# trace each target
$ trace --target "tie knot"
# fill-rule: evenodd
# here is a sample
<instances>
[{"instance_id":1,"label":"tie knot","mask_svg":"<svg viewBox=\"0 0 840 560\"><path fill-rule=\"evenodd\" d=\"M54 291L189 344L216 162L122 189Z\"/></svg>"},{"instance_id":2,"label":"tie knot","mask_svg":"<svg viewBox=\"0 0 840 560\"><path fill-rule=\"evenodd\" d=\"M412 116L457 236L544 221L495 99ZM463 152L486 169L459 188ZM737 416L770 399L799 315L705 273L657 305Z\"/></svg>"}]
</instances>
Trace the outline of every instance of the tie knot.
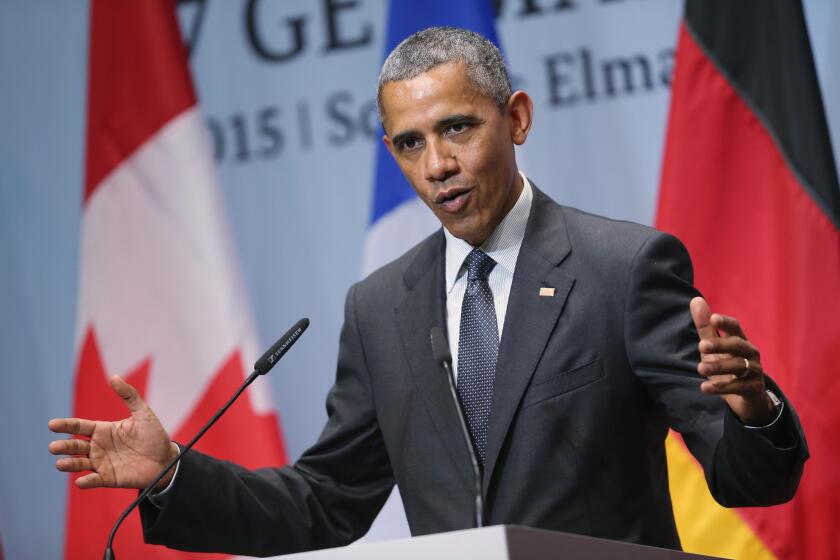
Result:
<instances>
[{"instance_id":1,"label":"tie knot","mask_svg":"<svg viewBox=\"0 0 840 560\"><path fill-rule=\"evenodd\" d=\"M464 260L468 270L468 281L481 280L486 280L488 276L496 264L494 260L485 253L479 249L473 249Z\"/></svg>"}]
</instances>

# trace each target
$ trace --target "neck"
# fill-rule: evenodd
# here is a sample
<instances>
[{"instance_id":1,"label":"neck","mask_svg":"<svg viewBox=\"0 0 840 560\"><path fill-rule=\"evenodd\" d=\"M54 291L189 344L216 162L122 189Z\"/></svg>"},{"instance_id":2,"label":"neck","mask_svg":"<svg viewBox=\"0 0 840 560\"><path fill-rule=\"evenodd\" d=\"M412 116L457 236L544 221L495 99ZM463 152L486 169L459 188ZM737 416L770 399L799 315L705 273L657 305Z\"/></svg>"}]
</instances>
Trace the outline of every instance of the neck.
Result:
<instances>
[{"instance_id":1,"label":"neck","mask_svg":"<svg viewBox=\"0 0 840 560\"><path fill-rule=\"evenodd\" d=\"M491 228L485 232L483 236L479 238L469 239L463 239L468 243L474 247L479 247L488 240L515 205L519 198L524 187L524 182L522 177L518 170L515 170L514 180L511 184L508 195L498 212Z\"/></svg>"}]
</instances>

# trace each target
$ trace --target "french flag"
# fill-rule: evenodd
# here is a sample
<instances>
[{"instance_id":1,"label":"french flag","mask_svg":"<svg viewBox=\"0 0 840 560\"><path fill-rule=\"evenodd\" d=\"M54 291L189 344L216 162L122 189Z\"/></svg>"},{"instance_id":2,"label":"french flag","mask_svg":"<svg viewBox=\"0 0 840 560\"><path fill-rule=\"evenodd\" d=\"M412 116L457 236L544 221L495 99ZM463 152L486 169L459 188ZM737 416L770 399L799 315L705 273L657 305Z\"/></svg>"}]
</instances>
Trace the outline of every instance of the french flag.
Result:
<instances>
[{"instance_id":1,"label":"french flag","mask_svg":"<svg viewBox=\"0 0 840 560\"><path fill-rule=\"evenodd\" d=\"M118 373L138 389L175 440L187 441L242 382L260 348L237 265L205 128L189 73L187 57L171 0L133 2L91 1L89 77L85 180L83 193L74 398L74 416L103 420L118 420L128 415L120 399L110 389L106 378ZM263 385L256 384L238 401L196 447L206 452L251 467L278 466L286 462L277 416ZM111 527L123 509L136 497L136 491L107 489L80 491L73 483L78 474L70 482L64 556L69 559L100 558ZM195 558L199 556L143 544L138 511L133 512L118 535L115 547L124 558Z\"/></svg>"},{"instance_id":2,"label":"french flag","mask_svg":"<svg viewBox=\"0 0 840 560\"><path fill-rule=\"evenodd\" d=\"M364 276L398 257L440 227L440 223L416 195L387 150L383 142L377 147L375 178L371 218L364 249L362 271ZM451 26L465 28L481 34L500 46L495 29L493 8L490 0L477 0L453 2L445 0L433 0L422 2L405 2L396 0L391 2L388 14L387 36L384 57L403 40L412 34L423 29L436 26Z\"/></svg>"},{"instance_id":3,"label":"french flag","mask_svg":"<svg viewBox=\"0 0 840 560\"><path fill-rule=\"evenodd\" d=\"M382 142L378 144L376 155L376 164L372 211L363 253L362 274L366 275L395 259L440 227L440 223L416 195ZM474 0L454 2L447 0L430 0L422 2L408 2L395 0L390 3L387 24L387 36L384 57L403 40L415 32L434 26L451 26L469 29L483 35L500 47L495 29L493 8L490 0ZM402 503L396 488L365 538L365 540L381 540L403 537L409 534Z\"/></svg>"}]
</instances>

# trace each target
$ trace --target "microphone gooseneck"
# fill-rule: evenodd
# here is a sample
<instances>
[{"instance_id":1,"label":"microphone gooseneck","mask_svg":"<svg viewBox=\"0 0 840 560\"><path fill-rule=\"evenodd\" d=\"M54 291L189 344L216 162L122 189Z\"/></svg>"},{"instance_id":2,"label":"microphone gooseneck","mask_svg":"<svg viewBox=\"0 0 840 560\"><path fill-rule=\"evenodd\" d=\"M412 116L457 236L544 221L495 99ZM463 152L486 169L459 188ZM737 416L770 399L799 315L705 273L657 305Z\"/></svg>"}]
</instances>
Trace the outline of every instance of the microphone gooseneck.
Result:
<instances>
[{"instance_id":1,"label":"microphone gooseneck","mask_svg":"<svg viewBox=\"0 0 840 560\"><path fill-rule=\"evenodd\" d=\"M160 472L155 478L122 513L114 525L110 533L104 554L104 560L115 560L113 549L113 541L121 524L134 508L146 498L169 471L195 444L216 422L258 376L266 374L283 356L300 337L309 325L309 318L303 318L294 325L263 354L254 366L254 370L245 380L231 397L187 444L181 448L179 452Z\"/></svg>"},{"instance_id":2,"label":"microphone gooseneck","mask_svg":"<svg viewBox=\"0 0 840 560\"><path fill-rule=\"evenodd\" d=\"M484 520L482 486L482 472L472 440L469 433L457 393L454 375L451 367L452 357L448 343L440 327L436 326L430 330L430 336L434 359L444 369L448 379L451 396L457 411L462 433L468 449L472 465L475 484L475 500L474 504L475 512L475 527L484 527Z\"/></svg>"}]
</instances>

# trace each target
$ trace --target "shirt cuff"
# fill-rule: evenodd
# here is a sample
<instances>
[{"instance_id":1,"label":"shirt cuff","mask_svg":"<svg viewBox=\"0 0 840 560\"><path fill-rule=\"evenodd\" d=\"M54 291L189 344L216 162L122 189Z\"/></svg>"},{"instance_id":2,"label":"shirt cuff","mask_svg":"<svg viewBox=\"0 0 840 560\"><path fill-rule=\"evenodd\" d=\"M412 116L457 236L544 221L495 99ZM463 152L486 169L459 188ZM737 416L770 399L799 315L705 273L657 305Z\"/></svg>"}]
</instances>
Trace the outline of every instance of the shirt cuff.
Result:
<instances>
[{"instance_id":1,"label":"shirt cuff","mask_svg":"<svg viewBox=\"0 0 840 560\"><path fill-rule=\"evenodd\" d=\"M790 450L797 446L797 438L793 435L793 431L791 427L790 414L785 412L785 403L769 390L767 391L776 406L777 413L775 417L771 422L764 426L754 426L742 424L744 428L757 434L769 441L777 450Z\"/></svg>"},{"instance_id":2,"label":"shirt cuff","mask_svg":"<svg viewBox=\"0 0 840 560\"><path fill-rule=\"evenodd\" d=\"M180 459L175 466L175 471L172 478L167 486L159 492L155 493L151 493L148 495L148 499L153 505L159 509L163 509L167 503L169 498L168 494L173 487L177 478L180 465ZM177 446L180 454L181 449L177 442L175 445Z\"/></svg>"},{"instance_id":3,"label":"shirt cuff","mask_svg":"<svg viewBox=\"0 0 840 560\"><path fill-rule=\"evenodd\" d=\"M744 427L753 430L763 430L769 428L779 421L785 409L785 401L776 396L774 392L769 389L765 389L764 391L773 403L773 405L776 409L776 416L773 421L763 426L751 426L748 424L744 424Z\"/></svg>"},{"instance_id":4,"label":"shirt cuff","mask_svg":"<svg viewBox=\"0 0 840 560\"><path fill-rule=\"evenodd\" d=\"M776 408L776 416L771 423L761 426L750 426L748 423L743 426L749 430L763 430L772 426L782 417L782 414L785 410L785 404L783 400ZM169 488L167 486L167 491Z\"/></svg>"}]
</instances>

